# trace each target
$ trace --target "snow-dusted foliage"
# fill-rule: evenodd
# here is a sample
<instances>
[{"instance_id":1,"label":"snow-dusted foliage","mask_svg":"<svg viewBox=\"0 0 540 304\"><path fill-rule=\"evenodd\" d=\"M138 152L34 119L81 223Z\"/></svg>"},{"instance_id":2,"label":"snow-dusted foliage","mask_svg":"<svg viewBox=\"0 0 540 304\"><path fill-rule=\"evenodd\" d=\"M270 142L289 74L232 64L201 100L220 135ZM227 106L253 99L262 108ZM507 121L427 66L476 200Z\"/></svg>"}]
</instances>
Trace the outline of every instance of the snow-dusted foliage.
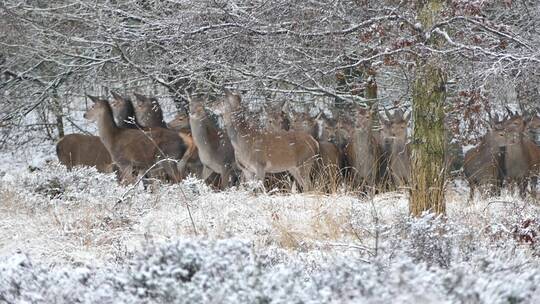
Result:
<instances>
[{"instance_id":1,"label":"snow-dusted foliage","mask_svg":"<svg viewBox=\"0 0 540 304\"><path fill-rule=\"evenodd\" d=\"M538 244L540 207L505 195L495 201L482 200L466 205L461 194L449 200L447 218L429 214L417 219L407 216L407 198L398 193L389 193L366 199L344 196L251 194L248 190L237 189L216 193L196 179L188 179L180 185L156 187L151 194L140 187L128 188L114 184L114 176L101 174L92 169L78 169L67 171L53 162L31 172L26 168L12 166L1 174L1 198L0 302L15 303L372 303L534 303L540 301L540 252ZM195 232L189 219L186 204L191 208Z\"/></svg>"},{"instance_id":2,"label":"snow-dusted foliage","mask_svg":"<svg viewBox=\"0 0 540 304\"><path fill-rule=\"evenodd\" d=\"M142 251L122 264L100 268L65 266L47 267L20 253L0 261L0 298L8 302L59 303L172 303L355 303L362 301L369 303L399 302L404 303L533 303L540 299L540 269L538 261L531 260L523 250L518 248L478 248L464 260L465 256L456 255L456 261L442 267L418 261L405 250L381 255L367 262L352 255L340 255L317 261L316 265L309 264L300 255L273 248L255 249L249 242L237 240L226 240L217 242L182 240L159 245L150 244ZM425 219L421 219L412 225L425 225Z\"/></svg>"}]
</instances>

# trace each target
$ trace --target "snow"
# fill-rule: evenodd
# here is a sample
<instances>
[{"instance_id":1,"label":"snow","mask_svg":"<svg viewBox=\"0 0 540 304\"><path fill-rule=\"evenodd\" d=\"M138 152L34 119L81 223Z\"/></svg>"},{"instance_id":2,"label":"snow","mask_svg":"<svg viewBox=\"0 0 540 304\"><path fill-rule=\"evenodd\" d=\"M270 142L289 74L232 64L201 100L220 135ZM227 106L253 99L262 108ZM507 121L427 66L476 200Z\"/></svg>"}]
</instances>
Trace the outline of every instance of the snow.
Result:
<instances>
[{"instance_id":1,"label":"snow","mask_svg":"<svg viewBox=\"0 0 540 304\"><path fill-rule=\"evenodd\" d=\"M80 168L69 172L54 159L53 146L44 144L19 151L2 151L0 169L0 302L17 303L321 303L538 303L540 299L540 248L538 241L540 230L540 208L536 202L520 199L509 193L497 198L479 198L471 204L466 203L467 193L461 186L452 186L448 191L448 218L438 218L431 214L415 219L408 216L407 195L397 192L384 193L374 197L360 198L353 195L289 194L256 194L246 188L240 187L217 193L193 177L178 185L161 185L150 192L138 187L133 189L118 185L112 174L101 174L90 168ZM192 224L188 212L188 205L194 219Z\"/></svg>"}]
</instances>

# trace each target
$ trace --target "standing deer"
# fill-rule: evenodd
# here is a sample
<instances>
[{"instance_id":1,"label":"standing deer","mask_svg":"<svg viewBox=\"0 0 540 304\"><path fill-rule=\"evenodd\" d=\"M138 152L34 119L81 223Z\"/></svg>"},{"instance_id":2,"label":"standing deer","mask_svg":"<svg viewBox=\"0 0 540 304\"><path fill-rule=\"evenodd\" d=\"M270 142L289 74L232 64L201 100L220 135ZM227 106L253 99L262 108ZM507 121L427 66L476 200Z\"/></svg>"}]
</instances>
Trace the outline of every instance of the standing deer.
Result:
<instances>
[{"instance_id":1,"label":"standing deer","mask_svg":"<svg viewBox=\"0 0 540 304\"><path fill-rule=\"evenodd\" d=\"M491 188L498 193L506 175L505 171L506 167L506 149L510 142L513 141L514 134L511 134L505 130L503 123L499 119L497 114L494 120L490 118L490 129L486 135L482 138L478 146L466 152L464 159L464 173L469 183L470 188L469 201L473 200L475 188L484 185L491 185Z\"/></svg>"},{"instance_id":2,"label":"standing deer","mask_svg":"<svg viewBox=\"0 0 540 304\"><path fill-rule=\"evenodd\" d=\"M304 132L293 131L287 132L286 131L271 133L262 132L249 128L242 111L241 97L226 89L225 97L220 103L218 109L223 118L225 126L234 150L237 163L248 180L255 179L262 182L266 173L275 173L287 171L292 175L303 190L308 190L310 182L309 177L315 158L319 150L319 146L316 140L310 135Z\"/></svg>"},{"instance_id":3,"label":"standing deer","mask_svg":"<svg viewBox=\"0 0 540 304\"><path fill-rule=\"evenodd\" d=\"M380 134L380 138L383 162L387 164L387 173L392 179L394 184L398 187L403 187L409 185L411 170L409 145L407 144L408 134L408 124L411 112L404 116L401 109L395 110L393 115L389 113L389 111L385 109L387 119L384 119L381 115L381 121L382 129Z\"/></svg>"},{"instance_id":4,"label":"standing deer","mask_svg":"<svg viewBox=\"0 0 540 304\"><path fill-rule=\"evenodd\" d=\"M202 178L204 166L199 157L198 148L193 137L192 131L191 131L189 115L183 112L177 114L173 120L167 123L167 128L178 132L179 136L183 139L186 144L188 148L186 154L184 155L182 163L186 162L185 163L185 172L183 172L183 176L190 173L199 178Z\"/></svg>"},{"instance_id":5,"label":"standing deer","mask_svg":"<svg viewBox=\"0 0 540 304\"><path fill-rule=\"evenodd\" d=\"M133 102L134 109L137 122L141 127L145 128L160 127L165 128L167 127L163 117L163 112L156 98L150 97L145 96L137 93L133 93L136 97L136 101Z\"/></svg>"},{"instance_id":6,"label":"standing deer","mask_svg":"<svg viewBox=\"0 0 540 304\"><path fill-rule=\"evenodd\" d=\"M297 131L306 133L316 138L318 132L318 128L316 120L310 116L307 112L301 112L294 114L290 123L290 129Z\"/></svg>"},{"instance_id":7,"label":"standing deer","mask_svg":"<svg viewBox=\"0 0 540 304\"><path fill-rule=\"evenodd\" d=\"M526 128L527 134L529 135L530 139L534 141L536 144L540 144L540 117L538 116L540 113L540 108L538 108L531 114L526 115L528 116Z\"/></svg>"},{"instance_id":8,"label":"standing deer","mask_svg":"<svg viewBox=\"0 0 540 304\"><path fill-rule=\"evenodd\" d=\"M354 184L366 187L375 185L378 173L378 165L380 156L378 144L374 135L372 128L372 114L370 109L358 108L356 116L356 120L352 134L350 143L346 147L345 153L346 155L348 164L352 167L353 171L352 173Z\"/></svg>"},{"instance_id":9,"label":"standing deer","mask_svg":"<svg viewBox=\"0 0 540 304\"><path fill-rule=\"evenodd\" d=\"M510 116L501 123L502 127L506 134L506 144L504 158L504 171L505 175L504 178L510 185L517 184L518 186L519 192L522 197L525 195L529 172L532 166L531 156L527 147L528 143L534 146L533 142L525 136L525 132L526 122L522 116L509 112Z\"/></svg>"},{"instance_id":10,"label":"standing deer","mask_svg":"<svg viewBox=\"0 0 540 304\"><path fill-rule=\"evenodd\" d=\"M197 176L201 176L203 168L198 156L198 150L188 130L173 130L166 129L168 125L164 122L162 109L157 99L148 97L137 93L133 93L136 97L137 101L133 103L137 125L145 129L152 128L162 128L167 130L163 132L177 133L186 145L187 150L183 157L180 161L179 166L180 171L183 177L189 172Z\"/></svg>"},{"instance_id":11,"label":"standing deer","mask_svg":"<svg viewBox=\"0 0 540 304\"><path fill-rule=\"evenodd\" d=\"M538 117L537 113L530 114L526 114L523 116L518 116L517 114L513 113L507 109L510 115L517 123L510 124L510 129L507 125L507 131L512 131L512 126L515 130L517 124L519 130L524 130L519 133L522 148L527 156L519 160L521 161L519 162L528 161L528 180L531 186L531 193L536 197L536 188L539 172L540 174L540 148L535 141L536 137L536 131L540 126L540 117ZM520 188L520 194L524 195L524 189L526 185L522 185L523 188ZM511 170L515 170L513 167Z\"/></svg>"},{"instance_id":12,"label":"standing deer","mask_svg":"<svg viewBox=\"0 0 540 304\"><path fill-rule=\"evenodd\" d=\"M174 160L180 160L187 150L186 146L180 137L174 132L160 128L153 128L146 131L134 129L127 129L117 127L114 121L112 110L108 102L92 96L88 96L95 103L83 116L89 120L97 123L99 136L106 149L110 154L113 161L118 166L121 173L121 179L125 182L131 182L133 177L133 170L139 172L151 168L156 162L160 161L158 167L164 171L169 179L175 182L180 181L181 177L180 173ZM163 160L168 158L172 159L171 161Z\"/></svg>"},{"instance_id":13,"label":"standing deer","mask_svg":"<svg viewBox=\"0 0 540 304\"><path fill-rule=\"evenodd\" d=\"M68 134L58 141L56 145L56 150L59 161L63 164L70 170L75 166L91 166L96 167L99 172L110 173L114 171L114 166L110 155L98 136L79 134Z\"/></svg>"},{"instance_id":14,"label":"standing deer","mask_svg":"<svg viewBox=\"0 0 540 304\"><path fill-rule=\"evenodd\" d=\"M220 179L219 187L222 189L231 184L232 178L231 174L235 165L234 149L226 133L222 132L217 125L208 114L204 108L203 103L203 99L199 97L195 97L190 100L189 107L190 111L189 120L190 125L194 142L198 149L199 158L204 166L203 171L203 180L206 180L212 172L220 174Z\"/></svg>"},{"instance_id":15,"label":"standing deer","mask_svg":"<svg viewBox=\"0 0 540 304\"><path fill-rule=\"evenodd\" d=\"M337 145L333 141L335 138L335 128L330 125L327 119L320 115L315 119L317 135L316 139L319 144L319 156L316 161L313 174L323 183L323 187L326 192L336 191L335 186L339 185L341 180L342 154Z\"/></svg>"}]
</instances>

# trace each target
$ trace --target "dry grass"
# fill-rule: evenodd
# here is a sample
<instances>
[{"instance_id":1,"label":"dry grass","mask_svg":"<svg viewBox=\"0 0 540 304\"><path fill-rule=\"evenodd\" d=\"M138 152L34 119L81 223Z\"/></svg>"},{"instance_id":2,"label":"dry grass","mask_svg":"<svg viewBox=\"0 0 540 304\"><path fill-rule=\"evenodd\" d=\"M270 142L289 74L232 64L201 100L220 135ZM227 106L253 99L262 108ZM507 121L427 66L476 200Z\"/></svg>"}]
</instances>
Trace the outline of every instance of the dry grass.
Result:
<instances>
[{"instance_id":1,"label":"dry grass","mask_svg":"<svg viewBox=\"0 0 540 304\"><path fill-rule=\"evenodd\" d=\"M147 239L162 240L191 237L214 240L218 239L239 238L253 241L256 246L275 246L302 251L314 248L329 250L343 250L331 244L359 244L374 248L378 235L377 227L398 222L408 215L408 196L398 191L360 197L356 194L323 194L315 192L299 194L260 194L249 190L233 189L222 192L215 192L198 181L188 181L181 185L162 185L150 194L141 188L133 189L122 204L115 208L116 198L127 190L115 184L106 186L108 191L101 191L93 187L102 187L101 180L93 177L94 172L82 172L81 176L86 176L95 183L80 182L87 187L76 191L66 186L62 196L55 198L48 197L46 192L36 193L34 185L24 180L41 180L34 175L44 173L26 173L0 186L0 254L6 254L19 249L49 261L68 261L74 263L103 263L116 258L119 248L136 249ZM518 204L515 198L510 196L503 198L509 203L494 203L484 199L471 204L466 203L466 193L450 189L447 193L448 216L475 227L490 227L493 217L510 214ZM44 176L65 176L73 173L57 172L55 167ZM193 230L185 204L190 205L197 233Z\"/></svg>"}]
</instances>

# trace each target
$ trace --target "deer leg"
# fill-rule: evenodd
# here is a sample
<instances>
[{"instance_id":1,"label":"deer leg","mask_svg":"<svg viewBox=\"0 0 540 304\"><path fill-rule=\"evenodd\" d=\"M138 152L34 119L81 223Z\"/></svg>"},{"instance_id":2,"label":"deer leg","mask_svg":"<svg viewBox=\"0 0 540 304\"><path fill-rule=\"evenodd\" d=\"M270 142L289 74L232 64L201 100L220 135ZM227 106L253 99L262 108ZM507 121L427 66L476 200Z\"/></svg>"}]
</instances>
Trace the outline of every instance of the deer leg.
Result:
<instances>
[{"instance_id":1,"label":"deer leg","mask_svg":"<svg viewBox=\"0 0 540 304\"><path fill-rule=\"evenodd\" d=\"M301 187L303 192L307 191L306 190L306 186L305 183L304 176L301 171L298 167L295 167L288 170L288 172L292 175L295 180L300 186Z\"/></svg>"},{"instance_id":2,"label":"deer leg","mask_svg":"<svg viewBox=\"0 0 540 304\"><path fill-rule=\"evenodd\" d=\"M225 167L222 169L222 173L220 175L220 189L223 190L228 186L230 185L230 169Z\"/></svg>"},{"instance_id":3,"label":"deer leg","mask_svg":"<svg viewBox=\"0 0 540 304\"><path fill-rule=\"evenodd\" d=\"M527 182L527 178L523 177L524 178L519 178L518 181L519 194L521 198L525 198L526 194Z\"/></svg>"},{"instance_id":4,"label":"deer leg","mask_svg":"<svg viewBox=\"0 0 540 304\"><path fill-rule=\"evenodd\" d=\"M119 179L121 184L126 185L127 185L133 182L133 167L130 165L126 166L120 167L119 174Z\"/></svg>"},{"instance_id":5,"label":"deer leg","mask_svg":"<svg viewBox=\"0 0 540 304\"><path fill-rule=\"evenodd\" d=\"M170 161L166 161L161 164L161 167L172 180L173 183L178 183L180 182L182 178L178 168L175 162Z\"/></svg>"},{"instance_id":6,"label":"deer leg","mask_svg":"<svg viewBox=\"0 0 540 304\"><path fill-rule=\"evenodd\" d=\"M469 188L470 186L468 201L468 203L472 203L474 198L475 186L473 183L470 183Z\"/></svg>"},{"instance_id":7,"label":"deer leg","mask_svg":"<svg viewBox=\"0 0 540 304\"><path fill-rule=\"evenodd\" d=\"M202 172L202 180L206 182L206 180L210 177L213 172L209 167L205 166L204 165Z\"/></svg>"},{"instance_id":8,"label":"deer leg","mask_svg":"<svg viewBox=\"0 0 540 304\"><path fill-rule=\"evenodd\" d=\"M536 194L537 196L536 189L538 178L536 175L532 175L530 178L530 183L531 193L534 199L535 198L536 200Z\"/></svg>"},{"instance_id":9,"label":"deer leg","mask_svg":"<svg viewBox=\"0 0 540 304\"><path fill-rule=\"evenodd\" d=\"M258 165L256 169L255 176L257 182L260 183L260 187L261 187L263 192L265 192L264 180L265 178L265 171L263 166L259 165Z\"/></svg>"}]
</instances>

